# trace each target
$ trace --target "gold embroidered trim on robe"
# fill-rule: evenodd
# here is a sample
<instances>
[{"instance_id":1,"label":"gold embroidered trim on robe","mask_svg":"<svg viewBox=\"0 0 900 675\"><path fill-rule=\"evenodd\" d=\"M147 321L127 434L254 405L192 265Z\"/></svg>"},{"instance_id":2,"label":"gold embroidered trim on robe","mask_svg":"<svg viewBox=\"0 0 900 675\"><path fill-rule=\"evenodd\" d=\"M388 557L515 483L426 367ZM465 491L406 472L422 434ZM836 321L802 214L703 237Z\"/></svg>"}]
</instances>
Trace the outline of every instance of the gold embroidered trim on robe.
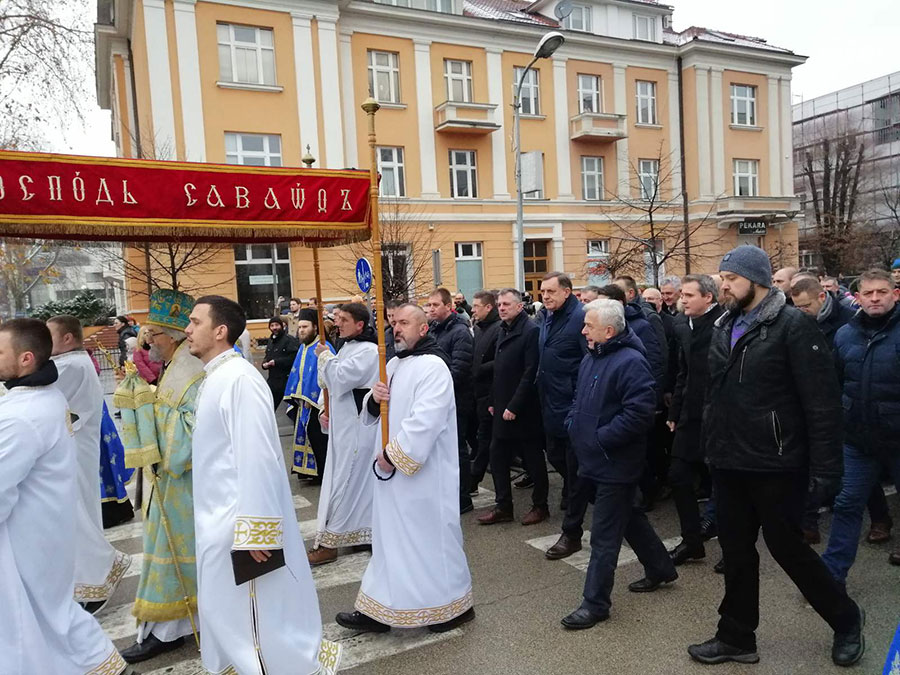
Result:
<instances>
[{"instance_id":1,"label":"gold embroidered trim on robe","mask_svg":"<svg viewBox=\"0 0 900 675\"><path fill-rule=\"evenodd\" d=\"M318 660L320 665L316 675L334 675L338 670L342 656L343 646L339 643L322 639L318 656Z\"/></svg>"},{"instance_id":2,"label":"gold embroidered trim on robe","mask_svg":"<svg viewBox=\"0 0 900 675\"><path fill-rule=\"evenodd\" d=\"M132 613L139 621L152 622L174 621L188 618L188 612L183 599L168 603L154 603L137 597L132 607ZM198 609L197 596L190 596L188 600L193 614L197 617Z\"/></svg>"},{"instance_id":3,"label":"gold embroidered trim on robe","mask_svg":"<svg viewBox=\"0 0 900 675\"><path fill-rule=\"evenodd\" d=\"M473 595L470 589L463 597L440 607L404 610L400 609L392 609L381 604L361 591L359 592L354 608L369 617L391 626L411 628L433 625L447 622L464 613L473 606Z\"/></svg>"},{"instance_id":4,"label":"gold embroidered trim on robe","mask_svg":"<svg viewBox=\"0 0 900 675\"><path fill-rule=\"evenodd\" d=\"M234 539L232 548L236 550L247 550L278 549L283 548L283 534L282 517L265 517L237 516L234 528Z\"/></svg>"},{"instance_id":5,"label":"gold embroidered trim on robe","mask_svg":"<svg viewBox=\"0 0 900 675\"><path fill-rule=\"evenodd\" d=\"M408 476L412 476L421 468L422 464L414 460L403 451L396 438L394 438L389 443L387 447L387 454L394 466L400 471Z\"/></svg>"},{"instance_id":6,"label":"gold embroidered trim on robe","mask_svg":"<svg viewBox=\"0 0 900 675\"><path fill-rule=\"evenodd\" d=\"M103 584L99 585L76 584L74 590L74 599L78 602L91 602L102 601L108 599L112 592L119 583L130 565L132 559L130 555L118 551L110 571L106 579Z\"/></svg>"},{"instance_id":7,"label":"gold embroidered trim on robe","mask_svg":"<svg viewBox=\"0 0 900 675\"><path fill-rule=\"evenodd\" d=\"M118 651L114 649L110 655L100 664L86 673L86 675L120 675L126 668L127 664Z\"/></svg>"},{"instance_id":8,"label":"gold embroidered trim on robe","mask_svg":"<svg viewBox=\"0 0 900 675\"><path fill-rule=\"evenodd\" d=\"M340 534L331 532L327 530L316 532L315 547L322 546L333 549L343 547L371 544L372 540L372 535L371 528L364 528Z\"/></svg>"}]
</instances>

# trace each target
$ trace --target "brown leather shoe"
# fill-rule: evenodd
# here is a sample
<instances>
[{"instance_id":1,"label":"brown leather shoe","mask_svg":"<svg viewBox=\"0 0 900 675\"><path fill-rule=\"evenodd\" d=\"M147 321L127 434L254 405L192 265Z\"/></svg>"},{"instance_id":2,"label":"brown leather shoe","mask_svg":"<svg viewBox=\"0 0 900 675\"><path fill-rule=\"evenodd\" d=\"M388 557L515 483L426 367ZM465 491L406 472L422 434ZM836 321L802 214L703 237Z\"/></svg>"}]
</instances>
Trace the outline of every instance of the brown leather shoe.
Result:
<instances>
[{"instance_id":1,"label":"brown leather shoe","mask_svg":"<svg viewBox=\"0 0 900 675\"><path fill-rule=\"evenodd\" d=\"M582 549L582 544L581 539L577 539L566 534L562 534L556 543L549 549L545 552L545 557L550 560L559 560L567 557Z\"/></svg>"},{"instance_id":2,"label":"brown leather shoe","mask_svg":"<svg viewBox=\"0 0 900 675\"><path fill-rule=\"evenodd\" d=\"M891 565L900 566L900 548L890 554L888 560Z\"/></svg>"},{"instance_id":3,"label":"brown leather shoe","mask_svg":"<svg viewBox=\"0 0 900 675\"><path fill-rule=\"evenodd\" d=\"M867 543L882 543L891 539L891 534L892 522L872 522L867 538Z\"/></svg>"},{"instance_id":4,"label":"brown leather shoe","mask_svg":"<svg viewBox=\"0 0 900 675\"><path fill-rule=\"evenodd\" d=\"M521 521L522 526L527 526L537 524L549 518L549 510L545 507L533 506Z\"/></svg>"},{"instance_id":5,"label":"brown leather shoe","mask_svg":"<svg viewBox=\"0 0 900 675\"><path fill-rule=\"evenodd\" d=\"M814 529L803 529L803 542L808 545L820 544L821 538L818 528Z\"/></svg>"},{"instance_id":6,"label":"brown leather shoe","mask_svg":"<svg viewBox=\"0 0 900 675\"><path fill-rule=\"evenodd\" d=\"M338 557L338 553L337 549L333 549L320 546L309 551L308 554L308 561L311 566L318 566L336 561Z\"/></svg>"},{"instance_id":7,"label":"brown leather shoe","mask_svg":"<svg viewBox=\"0 0 900 675\"><path fill-rule=\"evenodd\" d=\"M489 525L507 522L512 522L514 518L512 512L503 510L495 507L490 511L476 518L477 522L482 525Z\"/></svg>"}]
</instances>

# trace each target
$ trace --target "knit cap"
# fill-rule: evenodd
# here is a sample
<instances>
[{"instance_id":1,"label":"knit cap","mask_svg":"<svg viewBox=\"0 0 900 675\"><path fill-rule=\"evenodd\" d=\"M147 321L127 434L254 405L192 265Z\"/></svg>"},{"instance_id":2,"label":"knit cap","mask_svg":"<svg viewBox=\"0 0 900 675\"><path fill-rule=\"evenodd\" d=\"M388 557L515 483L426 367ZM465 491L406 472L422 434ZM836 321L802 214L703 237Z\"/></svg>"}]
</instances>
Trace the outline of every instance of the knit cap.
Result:
<instances>
[{"instance_id":1,"label":"knit cap","mask_svg":"<svg viewBox=\"0 0 900 675\"><path fill-rule=\"evenodd\" d=\"M760 248L750 245L742 245L733 249L723 257L719 267L719 272L732 272L766 288L772 288L772 269L768 254Z\"/></svg>"}]
</instances>

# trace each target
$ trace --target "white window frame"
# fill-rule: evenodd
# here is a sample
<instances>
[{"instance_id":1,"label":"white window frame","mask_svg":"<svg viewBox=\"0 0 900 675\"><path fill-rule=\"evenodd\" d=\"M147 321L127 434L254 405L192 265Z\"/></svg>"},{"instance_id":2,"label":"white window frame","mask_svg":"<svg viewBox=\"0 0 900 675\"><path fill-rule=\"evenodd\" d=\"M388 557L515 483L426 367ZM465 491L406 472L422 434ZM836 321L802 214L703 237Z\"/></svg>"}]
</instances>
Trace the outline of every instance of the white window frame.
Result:
<instances>
[{"instance_id":1,"label":"white window frame","mask_svg":"<svg viewBox=\"0 0 900 675\"><path fill-rule=\"evenodd\" d=\"M478 194L477 173L477 155L475 150L455 150L451 149L449 152L449 163L450 177L451 197L461 199L476 199ZM469 195L460 195L457 179L457 171L465 171L468 175ZM456 153L464 153L469 162L465 164L455 164Z\"/></svg>"},{"instance_id":2,"label":"white window frame","mask_svg":"<svg viewBox=\"0 0 900 675\"><path fill-rule=\"evenodd\" d=\"M634 28L634 39L638 40L651 41L655 42L657 38L656 17L648 15L634 14L634 18L633 22Z\"/></svg>"},{"instance_id":3,"label":"white window frame","mask_svg":"<svg viewBox=\"0 0 900 675\"><path fill-rule=\"evenodd\" d=\"M249 158L254 159L263 159L265 163L261 165L278 167L283 166L283 148L280 135L274 134L263 134L232 132L226 132L225 136L226 152L226 164L259 166L259 164L248 164L244 160ZM263 151L243 149L244 143L246 138L263 138ZM234 150L228 148L229 142L232 138ZM272 150L277 139L278 150Z\"/></svg>"},{"instance_id":4,"label":"white window frame","mask_svg":"<svg viewBox=\"0 0 900 675\"><path fill-rule=\"evenodd\" d=\"M371 94L379 103L393 103L398 105L401 101L400 96L400 80L399 53L383 50L369 50L368 52L368 75ZM377 75L387 75L389 80L389 99L380 99L378 96ZM389 63L387 66L376 63L378 55L387 55Z\"/></svg>"},{"instance_id":5,"label":"white window frame","mask_svg":"<svg viewBox=\"0 0 900 675\"><path fill-rule=\"evenodd\" d=\"M568 30L591 33L592 31L592 9L590 5L574 3L572 7L570 14L562 20L562 27Z\"/></svg>"},{"instance_id":6,"label":"white window frame","mask_svg":"<svg viewBox=\"0 0 900 675\"><path fill-rule=\"evenodd\" d=\"M660 201L659 196L659 159L638 159L638 173L640 188L640 198L645 201Z\"/></svg>"},{"instance_id":7,"label":"white window frame","mask_svg":"<svg viewBox=\"0 0 900 675\"><path fill-rule=\"evenodd\" d=\"M444 72L446 87L447 101L454 102L471 103L473 100L472 61L456 59L444 59ZM462 88L462 99L457 99L453 98L452 91L454 83L459 83ZM461 73L456 73L452 72L454 64L462 64Z\"/></svg>"},{"instance_id":8,"label":"white window frame","mask_svg":"<svg viewBox=\"0 0 900 675\"><path fill-rule=\"evenodd\" d=\"M379 192L380 196L397 198L406 196L405 162L404 153L404 148L399 146L377 146L376 151L377 165L378 171L382 177L379 183ZM387 183L384 178L389 173L393 173L393 183L396 189L393 194L389 194L385 190ZM391 155L390 159L386 160L381 156L383 151L389 151Z\"/></svg>"},{"instance_id":9,"label":"white window frame","mask_svg":"<svg viewBox=\"0 0 900 675\"><path fill-rule=\"evenodd\" d=\"M755 197L759 196L759 160L751 159L734 159L733 167L734 175L734 196ZM742 190L742 181L746 186L746 190Z\"/></svg>"},{"instance_id":10,"label":"white window frame","mask_svg":"<svg viewBox=\"0 0 900 675\"><path fill-rule=\"evenodd\" d=\"M427 0L426 5L426 10L442 13L446 13L450 14L454 13L453 0Z\"/></svg>"},{"instance_id":11,"label":"white window frame","mask_svg":"<svg viewBox=\"0 0 900 675\"><path fill-rule=\"evenodd\" d=\"M586 255L590 258L601 258L609 255L610 243L609 239L590 239L586 241Z\"/></svg>"},{"instance_id":12,"label":"white window frame","mask_svg":"<svg viewBox=\"0 0 900 675\"><path fill-rule=\"evenodd\" d=\"M520 101L520 113L523 115L539 116L541 113L539 83L539 70L532 68L528 72L522 85ZM514 94L525 67L516 66L514 69L513 96Z\"/></svg>"},{"instance_id":13,"label":"white window frame","mask_svg":"<svg viewBox=\"0 0 900 675\"><path fill-rule=\"evenodd\" d=\"M657 125L658 121L657 100L656 96L657 88L657 83L653 81L636 80L635 84L637 113L636 119L638 124Z\"/></svg>"},{"instance_id":14,"label":"white window frame","mask_svg":"<svg viewBox=\"0 0 900 675\"><path fill-rule=\"evenodd\" d=\"M410 7L410 0L374 0L380 4L384 4L392 6Z\"/></svg>"},{"instance_id":15,"label":"white window frame","mask_svg":"<svg viewBox=\"0 0 900 675\"><path fill-rule=\"evenodd\" d=\"M582 185L582 196L585 201L599 201L603 199L604 194L603 171L603 157L599 156L581 156L581 163ZM592 176L596 184L596 196L589 196L588 178ZM587 168L589 163L594 164L591 169Z\"/></svg>"},{"instance_id":16,"label":"white window frame","mask_svg":"<svg viewBox=\"0 0 900 675\"><path fill-rule=\"evenodd\" d=\"M230 77L222 70L222 53L219 54L219 81L234 83L276 86L277 78L274 50L274 29L220 22L217 25L217 47L227 47L229 51L230 63ZM256 59L257 79L238 79L237 56L237 50L248 51L255 51ZM235 36L235 28L254 31L255 39L252 43L238 40ZM264 65L263 52L271 54L271 74L267 73ZM227 29L228 36L224 41L219 34L219 27ZM270 45L263 45L262 33L268 34Z\"/></svg>"},{"instance_id":17,"label":"white window frame","mask_svg":"<svg viewBox=\"0 0 900 675\"><path fill-rule=\"evenodd\" d=\"M482 242L455 242L455 261L469 260L483 260L483 246ZM464 247L471 247L471 251L467 253Z\"/></svg>"},{"instance_id":18,"label":"white window frame","mask_svg":"<svg viewBox=\"0 0 900 675\"><path fill-rule=\"evenodd\" d=\"M736 126L756 126L757 110L756 101L757 87L750 85L731 83L731 123ZM740 112L739 107L742 103L745 107L746 121L740 121Z\"/></svg>"},{"instance_id":19,"label":"white window frame","mask_svg":"<svg viewBox=\"0 0 900 675\"><path fill-rule=\"evenodd\" d=\"M579 115L586 112L593 113L602 113L602 81L599 75L584 73L578 73L576 77L578 97L578 103ZM589 111L584 104L584 99L589 96L591 98L591 102L594 109ZM586 82L590 86L584 86Z\"/></svg>"}]
</instances>

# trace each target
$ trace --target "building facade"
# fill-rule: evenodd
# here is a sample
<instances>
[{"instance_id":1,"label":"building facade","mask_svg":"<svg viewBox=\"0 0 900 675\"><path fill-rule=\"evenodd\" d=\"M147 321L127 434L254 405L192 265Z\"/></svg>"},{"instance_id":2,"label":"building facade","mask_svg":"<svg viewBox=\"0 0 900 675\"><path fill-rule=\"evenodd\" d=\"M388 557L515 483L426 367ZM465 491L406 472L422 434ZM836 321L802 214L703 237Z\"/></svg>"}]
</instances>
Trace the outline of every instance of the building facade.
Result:
<instances>
[{"instance_id":1,"label":"building facade","mask_svg":"<svg viewBox=\"0 0 900 675\"><path fill-rule=\"evenodd\" d=\"M857 228L851 246L859 255L850 255L845 263L856 269L826 270L830 273L852 273L872 265L884 265L900 255L900 71L799 103L793 106L793 127L795 190L799 198L802 215L799 231L801 265L813 268L822 267L821 237L817 236L816 200L821 208L824 185L824 142L829 141L831 148L829 155L834 163L836 147L845 142L850 152L852 170L846 178L830 179L829 183L840 191L857 180L856 160L861 151L858 176L858 197L855 201L852 216ZM813 198L808 166L812 169L817 199Z\"/></svg>"},{"instance_id":2,"label":"building facade","mask_svg":"<svg viewBox=\"0 0 900 675\"><path fill-rule=\"evenodd\" d=\"M120 156L297 167L307 148L324 168L369 167L366 118L359 105L372 94L381 104L376 120L388 270L408 279L408 295L415 298L439 284L466 292L513 285L522 256L515 240L516 186L512 104L517 81L521 80L521 149L523 157L525 285L533 292L546 270L565 270L580 284L604 281L612 271L629 272L650 281L659 274L685 270L687 233L692 271L714 271L721 253L741 241L796 254L797 229L791 132L791 69L806 59L755 38L697 28L672 30L673 8L650 0L540 0L531 3L514 0L221 0L101 0L96 36L98 100L113 112L113 134ZM259 318L277 295L314 296L311 253L297 246L251 246L223 250L213 273L219 292L237 298ZM362 251L337 248L322 253L324 300L342 300L352 292L354 258ZM553 29L565 33L565 44L522 77L540 37Z\"/></svg>"}]
</instances>

